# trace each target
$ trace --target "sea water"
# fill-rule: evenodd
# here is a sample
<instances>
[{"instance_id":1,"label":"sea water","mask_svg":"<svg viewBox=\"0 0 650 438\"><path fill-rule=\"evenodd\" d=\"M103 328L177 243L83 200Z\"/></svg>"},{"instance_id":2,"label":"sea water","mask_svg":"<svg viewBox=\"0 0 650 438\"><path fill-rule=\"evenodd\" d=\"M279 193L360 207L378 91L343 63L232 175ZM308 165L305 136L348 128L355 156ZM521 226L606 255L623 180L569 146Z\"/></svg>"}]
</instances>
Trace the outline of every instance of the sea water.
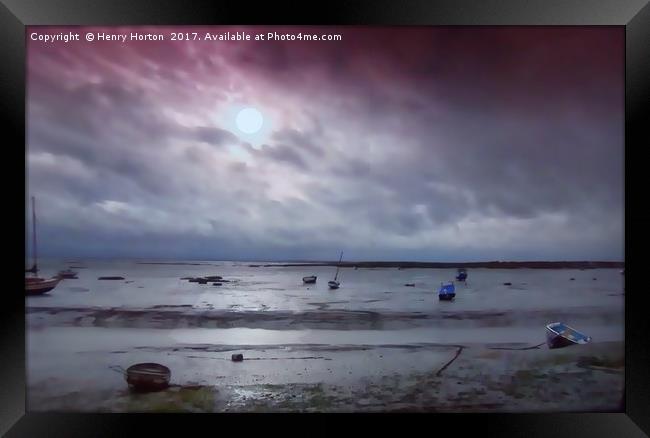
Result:
<instances>
[{"instance_id":1,"label":"sea water","mask_svg":"<svg viewBox=\"0 0 650 438\"><path fill-rule=\"evenodd\" d=\"M86 269L76 269L79 279L64 279L54 290L43 296L27 297L26 307L123 308L143 309L165 306L182 306L199 311L207 309L231 311L284 311L297 312L327 310L369 311L378 312L481 311L518 312L559 309L623 310L624 276L616 269L571 270L565 269L470 269L467 282L456 282L456 299L451 303L438 301L437 292L442 282L454 281L456 271L451 269L341 268L339 272L340 289L330 291L326 282L334 277L335 267L303 267L264 266L265 262L196 261L186 265L170 264L143 264L137 261L85 261L79 263ZM41 263L41 276L53 275L59 270L78 265L49 259ZM180 278L219 275L230 281L219 285L191 283ZM302 276L318 275L317 284L303 284ZM126 280L97 280L103 276L121 276Z\"/></svg>"}]
</instances>

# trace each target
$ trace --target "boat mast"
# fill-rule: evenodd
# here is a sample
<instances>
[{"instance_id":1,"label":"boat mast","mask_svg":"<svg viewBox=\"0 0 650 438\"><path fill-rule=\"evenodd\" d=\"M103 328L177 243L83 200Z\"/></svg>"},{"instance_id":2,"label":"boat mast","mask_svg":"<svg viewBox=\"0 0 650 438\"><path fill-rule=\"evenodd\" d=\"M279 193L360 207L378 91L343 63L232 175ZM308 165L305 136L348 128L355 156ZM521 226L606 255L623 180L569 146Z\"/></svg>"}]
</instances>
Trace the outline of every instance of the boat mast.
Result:
<instances>
[{"instance_id":1,"label":"boat mast","mask_svg":"<svg viewBox=\"0 0 650 438\"><path fill-rule=\"evenodd\" d=\"M339 271L340 265L342 258L343 252L341 252L340 258L338 263L336 272L335 276L334 281L337 281L337 279Z\"/></svg>"},{"instance_id":2,"label":"boat mast","mask_svg":"<svg viewBox=\"0 0 650 438\"><path fill-rule=\"evenodd\" d=\"M32 206L33 220L32 218L33 226L33 254L34 260L33 271L34 275L36 275L38 270L37 267L37 256L36 233L36 225L35 202L35 198L36 197L32 196Z\"/></svg>"}]
</instances>

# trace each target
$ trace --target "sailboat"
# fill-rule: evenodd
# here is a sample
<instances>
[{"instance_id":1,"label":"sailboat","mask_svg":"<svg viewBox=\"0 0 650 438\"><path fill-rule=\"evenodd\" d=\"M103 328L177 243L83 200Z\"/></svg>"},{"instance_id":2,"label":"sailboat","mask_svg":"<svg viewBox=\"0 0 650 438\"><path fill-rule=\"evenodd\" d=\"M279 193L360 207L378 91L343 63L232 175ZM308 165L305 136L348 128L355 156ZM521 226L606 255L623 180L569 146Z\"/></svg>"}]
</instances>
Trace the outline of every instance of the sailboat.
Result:
<instances>
[{"instance_id":1,"label":"sailboat","mask_svg":"<svg viewBox=\"0 0 650 438\"><path fill-rule=\"evenodd\" d=\"M33 228L33 252L34 262L31 268L25 271L33 274L34 276L25 278L25 290L27 295L40 295L48 292L55 288L62 279L58 276L47 279L41 278L37 276L38 270L36 244L36 223L35 202L35 198L32 196Z\"/></svg>"},{"instance_id":2,"label":"sailboat","mask_svg":"<svg viewBox=\"0 0 650 438\"><path fill-rule=\"evenodd\" d=\"M334 280L330 280L328 283L329 288L332 289L337 289L340 287L340 283L341 282L337 281L340 265L342 258L343 252L341 252L341 253Z\"/></svg>"}]
</instances>

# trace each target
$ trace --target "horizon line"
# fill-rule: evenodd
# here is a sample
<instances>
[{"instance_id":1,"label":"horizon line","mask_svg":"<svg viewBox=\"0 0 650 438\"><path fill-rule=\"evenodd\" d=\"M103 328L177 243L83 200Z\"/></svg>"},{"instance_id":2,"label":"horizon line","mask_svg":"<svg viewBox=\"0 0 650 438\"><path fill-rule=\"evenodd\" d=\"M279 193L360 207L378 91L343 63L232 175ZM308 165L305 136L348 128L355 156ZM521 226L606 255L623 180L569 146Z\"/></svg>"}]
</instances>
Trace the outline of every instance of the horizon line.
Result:
<instances>
[{"instance_id":1,"label":"horizon line","mask_svg":"<svg viewBox=\"0 0 650 438\"><path fill-rule=\"evenodd\" d=\"M168 258L133 256L50 256L42 256L38 259L67 259L71 260L76 258L90 260L88 259L105 260L132 260L158 262L189 261L222 262L226 261L235 262L259 262L282 263L340 263L335 259L280 258L276 259L258 258L199 258L195 257L185 258ZM415 263L466 264L485 263L556 263L560 262L565 263L625 263L625 260L581 259L527 259L523 260L501 259L493 259L453 261L427 260L385 259L350 259L339 262L343 264L372 262L373 263Z\"/></svg>"}]
</instances>

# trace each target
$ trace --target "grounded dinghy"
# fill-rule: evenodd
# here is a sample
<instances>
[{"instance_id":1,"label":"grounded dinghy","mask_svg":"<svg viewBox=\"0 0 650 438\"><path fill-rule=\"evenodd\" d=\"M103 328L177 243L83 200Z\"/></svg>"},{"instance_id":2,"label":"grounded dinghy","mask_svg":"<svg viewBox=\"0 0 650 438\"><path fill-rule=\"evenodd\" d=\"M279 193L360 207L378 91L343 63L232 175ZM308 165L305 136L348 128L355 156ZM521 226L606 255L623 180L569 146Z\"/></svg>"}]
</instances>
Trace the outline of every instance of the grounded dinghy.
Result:
<instances>
[{"instance_id":1,"label":"grounded dinghy","mask_svg":"<svg viewBox=\"0 0 650 438\"><path fill-rule=\"evenodd\" d=\"M318 276L305 276L307 277L303 277L302 281L305 283L310 284L316 283L317 277Z\"/></svg>"},{"instance_id":2,"label":"grounded dinghy","mask_svg":"<svg viewBox=\"0 0 650 438\"><path fill-rule=\"evenodd\" d=\"M591 341L591 337L583 334L561 322L557 322L546 325L546 338L548 347L552 349L556 348L560 348L572 345L581 344L586 344Z\"/></svg>"},{"instance_id":3,"label":"grounded dinghy","mask_svg":"<svg viewBox=\"0 0 650 438\"><path fill-rule=\"evenodd\" d=\"M138 363L125 370L120 367L114 366L110 368L123 374L126 381L131 390L137 392L148 392L159 391L167 388L170 382L171 372L169 368L163 365L156 363Z\"/></svg>"}]
</instances>

